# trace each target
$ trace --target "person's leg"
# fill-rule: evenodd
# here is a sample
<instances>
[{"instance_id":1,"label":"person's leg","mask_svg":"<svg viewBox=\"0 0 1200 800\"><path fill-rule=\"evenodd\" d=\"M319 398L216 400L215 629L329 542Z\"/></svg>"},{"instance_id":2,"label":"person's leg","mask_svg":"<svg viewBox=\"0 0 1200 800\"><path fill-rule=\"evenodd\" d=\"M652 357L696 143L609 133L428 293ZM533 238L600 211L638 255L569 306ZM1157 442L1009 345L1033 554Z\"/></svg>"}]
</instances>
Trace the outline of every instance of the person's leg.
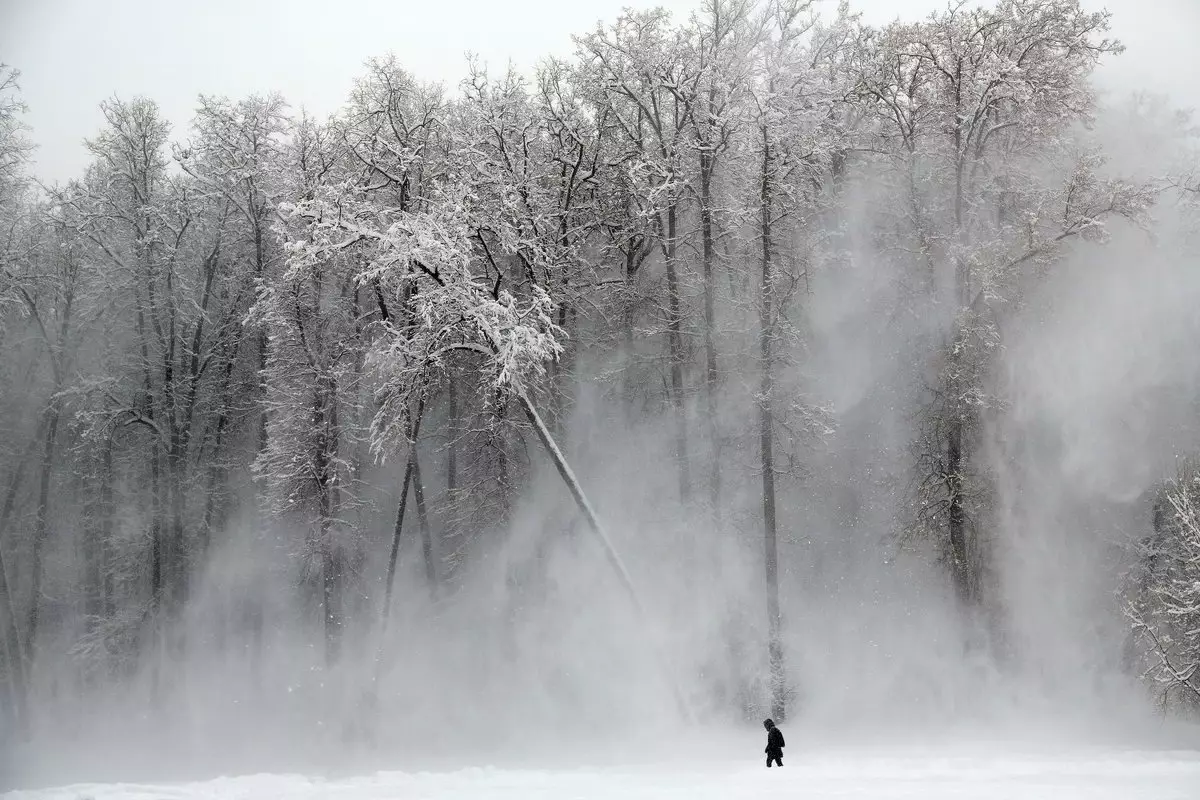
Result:
<instances>
[{"instance_id":1,"label":"person's leg","mask_svg":"<svg viewBox=\"0 0 1200 800\"><path fill-rule=\"evenodd\" d=\"M766 760L766 766L769 768L773 767L772 762L773 757L769 754L768 753Z\"/></svg>"}]
</instances>

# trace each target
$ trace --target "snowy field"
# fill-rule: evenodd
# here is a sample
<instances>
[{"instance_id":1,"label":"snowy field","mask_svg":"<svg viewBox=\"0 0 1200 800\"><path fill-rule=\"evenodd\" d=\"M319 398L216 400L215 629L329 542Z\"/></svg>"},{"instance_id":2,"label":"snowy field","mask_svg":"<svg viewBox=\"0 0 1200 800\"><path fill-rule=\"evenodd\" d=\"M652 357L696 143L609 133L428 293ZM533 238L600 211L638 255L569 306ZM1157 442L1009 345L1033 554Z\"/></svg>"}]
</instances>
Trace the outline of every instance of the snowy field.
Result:
<instances>
[{"instance_id":1,"label":"snowy field","mask_svg":"<svg viewBox=\"0 0 1200 800\"><path fill-rule=\"evenodd\" d=\"M179 784L85 784L0 795L3 800L412 800L638 800L645 798L690 800L719 799L832 798L883 800L890 798L920 798L924 800L1071 800L1197 800L1200 796L1200 753L1192 751L1144 751L1090 750L1071 754L937 755L926 750L918 752L793 754L784 769L769 770L757 764L713 762L691 766L642 764L625 768L563 769L555 771L483 767L441 772L384 772L358 777L308 777L290 774L253 775Z\"/></svg>"}]
</instances>

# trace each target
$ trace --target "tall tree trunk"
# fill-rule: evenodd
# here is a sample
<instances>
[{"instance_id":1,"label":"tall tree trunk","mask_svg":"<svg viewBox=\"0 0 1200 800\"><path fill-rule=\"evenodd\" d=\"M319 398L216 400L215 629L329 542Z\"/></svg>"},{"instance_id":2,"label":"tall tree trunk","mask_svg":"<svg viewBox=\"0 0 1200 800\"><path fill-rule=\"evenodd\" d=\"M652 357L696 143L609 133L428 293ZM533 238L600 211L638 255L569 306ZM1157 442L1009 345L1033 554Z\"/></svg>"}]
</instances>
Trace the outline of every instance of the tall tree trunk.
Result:
<instances>
[{"instance_id":1,"label":"tall tree trunk","mask_svg":"<svg viewBox=\"0 0 1200 800\"><path fill-rule=\"evenodd\" d=\"M634 289L638 266L637 261L638 248L635 242L631 239L625 254L625 288L626 294L622 304L622 335L624 364L626 368L622 372L622 393L626 416L631 422L634 414L634 373L631 368L634 363L635 344L634 329L635 316Z\"/></svg>"},{"instance_id":2,"label":"tall tree trunk","mask_svg":"<svg viewBox=\"0 0 1200 800\"><path fill-rule=\"evenodd\" d=\"M965 406L957 399L966 387L960 386L954 373L962 374L964 365L959 365L947 379L946 394L947 399L946 484L949 496L947 530L951 561L951 575L957 598L964 607L974 605L978 599L973 589L975 582L969 555L967 516L964 500L964 475L968 461L966 431L967 423ZM956 151L959 155L956 170L954 222L956 243L954 286L958 312L956 323L961 329L955 331L955 342L967 334L961 327L969 324L970 306L970 265L964 255L968 244L968 234L965 217L966 208L964 180L965 166L960 146L961 129L956 129L955 136ZM950 357L952 364L961 357L952 352Z\"/></svg>"},{"instance_id":3,"label":"tall tree trunk","mask_svg":"<svg viewBox=\"0 0 1200 800\"><path fill-rule=\"evenodd\" d=\"M104 574L103 533L104 520L103 497L103 490L95 491L89 486L89 493L95 500L87 504L85 513L86 517L82 543L83 559L82 589L84 597L84 610L86 630L90 633L94 633L104 613L104 601L103 578Z\"/></svg>"},{"instance_id":4,"label":"tall tree trunk","mask_svg":"<svg viewBox=\"0 0 1200 800\"><path fill-rule=\"evenodd\" d=\"M185 545L185 525L184 521L187 481L182 443L178 439L178 430L167 452L168 483L170 506L170 534L168 538L167 601L172 614L176 613L182 605L186 596L187 568L187 557Z\"/></svg>"},{"instance_id":5,"label":"tall tree trunk","mask_svg":"<svg viewBox=\"0 0 1200 800\"><path fill-rule=\"evenodd\" d=\"M41 427L32 438L15 467L6 491L3 506L0 510L0 604L0 612L4 623L3 640L7 658L9 679L11 684L19 729L27 731L28 715L28 699L26 673L26 659L22 645L18 621L17 606L12 593L12 585L9 581L9 565L5 558L3 544L4 536L29 459L44 434Z\"/></svg>"},{"instance_id":6,"label":"tall tree trunk","mask_svg":"<svg viewBox=\"0 0 1200 800\"><path fill-rule=\"evenodd\" d=\"M102 577L101 587L102 605L102 614L107 619L111 619L116 613L115 590L112 566L114 560L112 550L115 511L114 494L113 451L112 432L106 438L103 454L100 499L102 517L100 531L101 540L100 544Z\"/></svg>"},{"instance_id":7,"label":"tall tree trunk","mask_svg":"<svg viewBox=\"0 0 1200 800\"><path fill-rule=\"evenodd\" d=\"M214 530L223 527L225 520L225 508L218 498L225 493L226 470L222 462L223 456L222 452L224 432L228 424L227 406L222 405L215 428L212 458L207 471L202 529L202 540L197 543L197 558L202 558L211 544Z\"/></svg>"},{"instance_id":8,"label":"tall tree trunk","mask_svg":"<svg viewBox=\"0 0 1200 800\"><path fill-rule=\"evenodd\" d=\"M523 390L518 390L517 397L544 448L547 452L589 526L589 529L598 540L606 557L638 613L644 612L630 576L626 568L600 523L599 519L587 498L581 486L552 436L550 431Z\"/></svg>"},{"instance_id":9,"label":"tall tree trunk","mask_svg":"<svg viewBox=\"0 0 1200 800\"><path fill-rule=\"evenodd\" d=\"M223 356L226 360L219 396L217 421L214 427L213 441L206 479L205 504L202 528L202 540L198 544L198 557L203 555L210 545L215 530L223 529L228 519L229 504L225 497L227 491L228 471L224 460L223 449L233 401L233 375L242 339L236 334L233 340L222 345Z\"/></svg>"},{"instance_id":10,"label":"tall tree trunk","mask_svg":"<svg viewBox=\"0 0 1200 800\"><path fill-rule=\"evenodd\" d=\"M166 453L167 472L165 486L169 504L169 533L164 535L165 543L163 550L164 564L164 634L167 653L178 671L185 667L186 628L179 620L186 599L188 588L188 560L186 548L184 515L187 486L184 446L178 427L172 423L172 434ZM174 417L174 412L170 411L167 416Z\"/></svg>"},{"instance_id":11,"label":"tall tree trunk","mask_svg":"<svg viewBox=\"0 0 1200 800\"><path fill-rule=\"evenodd\" d=\"M773 412L771 396L773 389L772 342L773 331L772 314L773 275L772 254L772 156L768 132L765 126L762 131L763 143L761 186L761 265L760 342L761 373L760 392L760 442L763 489L764 541L768 626L768 646L772 715L777 721L786 717L786 683L781 628L778 575L777 521L773 453Z\"/></svg>"},{"instance_id":12,"label":"tall tree trunk","mask_svg":"<svg viewBox=\"0 0 1200 800\"><path fill-rule=\"evenodd\" d=\"M167 645L166 636L171 633L163 612L169 605L167 597L168 563L168 552L166 522L165 518L168 501L164 496L167 492L168 481L164 479L162 472L161 437L156 434L152 442L150 463L151 467L152 518L151 529L151 572L150 576L151 590L151 645L155 650L155 658L152 666L151 693L153 702L157 706L162 696L162 680L164 672Z\"/></svg>"},{"instance_id":13,"label":"tall tree trunk","mask_svg":"<svg viewBox=\"0 0 1200 800\"><path fill-rule=\"evenodd\" d=\"M390 618L399 550L402 538L409 488L413 478L415 463L415 449L424 409L424 398L419 401L410 434L410 449L402 482L387 567L385 582L385 594L380 617L380 631L372 677L372 686L367 697L373 696L382 668L382 655Z\"/></svg>"},{"instance_id":14,"label":"tall tree trunk","mask_svg":"<svg viewBox=\"0 0 1200 800\"><path fill-rule=\"evenodd\" d=\"M176 353L180 349L178 340L173 261L168 259L165 269L164 305L168 316L165 333L167 343L162 356L162 383L163 413L159 422L164 430L165 485L163 566L164 578L164 611L173 616L178 608L182 580L183 496L184 489L180 455L182 444L182 434L178 415L180 403L178 395ZM168 624L166 631L171 651L176 653L183 627Z\"/></svg>"},{"instance_id":15,"label":"tall tree trunk","mask_svg":"<svg viewBox=\"0 0 1200 800\"><path fill-rule=\"evenodd\" d=\"M645 613L630 575L585 494L582 487L553 438L551 433L523 389L518 389L516 395L539 439L574 499L591 532L600 545L606 558L626 593L639 618L645 619ZM690 718L690 712L674 673L662 660L661 654L655 648L655 655L660 661L665 677L671 686L677 706L684 718Z\"/></svg>"},{"instance_id":16,"label":"tall tree trunk","mask_svg":"<svg viewBox=\"0 0 1200 800\"><path fill-rule=\"evenodd\" d=\"M385 596L381 616L381 635L386 633L394 591L394 581L397 568L399 548L401 543L409 490L413 477L415 462L415 450L424 408L423 398L418 404L418 408L414 419L410 437L409 452L398 502L385 582Z\"/></svg>"},{"instance_id":17,"label":"tall tree trunk","mask_svg":"<svg viewBox=\"0 0 1200 800\"><path fill-rule=\"evenodd\" d=\"M163 579L163 507L161 492L160 441L161 437L153 426L148 426L153 433L149 451L149 460L151 484L150 489L152 502L150 570L150 587L152 603L156 610L162 599ZM155 419L154 389L150 352L150 336L146 310L149 304L142 299L142 284L150 286L153 279L148 266L143 265L144 279L137 284L136 334L138 339L142 370L142 391L138 410L145 419ZM145 262L145 253L139 259Z\"/></svg>"},{"instance_id":18,"label":"tall tree trunk","mask_svg":"<svg viewBox=\"0 0 1200 800\"><path fill-rule=\"evenodd\" d=\"M964 447L964 423L955 411L948 420L947 451L947 472L946 483L949 496L948 521L948 532L951 562L951 575L957 598L965 606L972 604L975 599L972 587L971 565L969 559L963 491Z\"/></svg>"},{"instance_id":19,"label":"tall tree trunk","mask_svg":"<svg viewBox=\"0 0 1200 800\"><path fill-rule=\"evenodd\" d=\"M427 583L431 598L436 599L438 592L438 572L435 557L433 537L429 522L424 494L424 489L420 471L418 450L415 440L411 446L410 456L412 467L412 479L422 544L422 550Z\"/></svg>"},{"instance_id":20,"label":"tall tree trunk","mask_svg":"<svg viewBox=\"0 0 1200 800\"><path fill-rule=\"evenodd\" d=\"M256 376L253 405L257 405L255 448L255 459L264 452L268 444L267 413L266 400L267 396L266 373L268 358L268 338L266 328L260 325L253 338L255 372ZM247 623L250 629L253 680L257 683L261 680L260 666L264 634L264 600L261 594L255 594L249 604ZM265 212L254 205L252 199L247 206L253 233L255 279L261 286L266 279L266 258L262 219ZM254 494L254 513L256 528L262 531L267 521L260 490Z\"/></svg>"},{"instance_id":21,"label":"tall tree trunk","mask_svg":"<svg viewBox=\"0 0 1200 800\"><path fill-rule=\"evenodd\" d=\"M320 550L322 558L322 591L326 656L327 667L334 664L340 659L344 625L343 600L344 559L340 543L335 540L336 531L334 525L340 510L340 494L336 463L340 433L338 424L336 379L330 375L323 378L317 394L319 408L317 416L322 433L318 454L317 475L319 488L320 538Z\"/></svg>"},{"instance_id":22,"label":"tall tree trunk","mask_svg":"<svg viewBox=\"0 0 1200 800\"><path fill-rule=\"evenodd\" d=\"M447 494L453 499L458 483L458 465L457 461L458 449L459 414L457 380L452 368L447 374L448 405L446 478Z\"/></svg>"},{"instance_id":23,"label":"tall tree trunk","mask_svg":"<svg viewBox=\"0 0 1200 800\"><path fill-rule=\"evenodd\" d=\"M205 325L213 292L219 253L219 242L205 258L203 264L204 284L199 305L199 313L188 347L180 346L180 361L187 360L182 402L182 413L177 414L177 403L174 387L168 390L167 424L170 429L168 463L171 486L171 574L170 589L171 605L176 609L181 608L188 594L191 555L186 538L186 516L187 492L191 482L188 468L202 367L201 350L204 341ZM172 371L164 379L164 386L171 388L175 367L173 356L168 361ZM174 299L171 299L172 317L170 328L173 351L175 347ZM179 648L183 647L183 629L179 626L178 637ZM180 343L187 342L186 330L180 333Z\"/></svg>"},{"instance_id":24,"label":"tall tree trunk","mask_svg":"<svg viewBox=\"0 0 1200 800\"><path fill-rule=\"evenodd\" d=\"M684 354L682 338L682 317L677 258L676 228L677 224L677 202L672 198L666 212L667 224L665 251L665 265L668 289L668 341L672 402L674 407L676 431L676 455L679 473L679 495L681 503L687 503L690 498L690 470L687 440L687 413L684 394L684 382L683 378Z\"/></svg>"},{"instance_id":25,"label":"tall tree trunk","mask_svg":"<svg viewBox=\"0 0 1200 800\"><path fill-rule=\"evenodd\" d=\"M266 329L260 326L255 339L256 346L257 402L259 409L257 421L256 456L265 450L267 443L267 415L265 401L267 394L267 388L265 380L267 363L268 343ZM262 223L256 216L252 220L254 238L255 258L255 279L261 283L265 277L265 256Z\"/></svg>"},{"instance_id":26,"label":"tall tree trunk","mask_svg":"<svg viewBox=\"0 0 1200 800\"><path fill-rule=\"evenodd\" d=\"M27 675L31 674L36 650L40 624L41 596L41 587L43 568L43 551L48 535L48 524L50 512L50 488L56 461L56 443L60 412L57 399L52 399L47 414L44 439L30 570L31 580L31 591L25 635L25 671Z\"/></svg>"},{"instance_id":27,"label":"tall tree trunk","mask_svg":"<svg viewBox=\"0 0 1200 800\"><path fill-rule=\"evenodd\" d=\"M157 436L153 440L150 457L152 506L151 537L151 561L150 582L151 594L156 608L162 607L165 584L165 545L163 484L159 446L159 440Z\"/></svg>"},{"instance_id":28,"label":"tall tree trunk","mask_svg":"<svg viewBox=\"0 0 1200 800\"><path fill-rule=\"evenodd\" d=\"M716 159L711 150L711 143L704 143L700 151L700 172L701 184L700 213L702 248L702 266L704 286L704 331L706 416L713 452L710 462L709 489L709 498L715 514L720 518L722 481L721 469L722 457L716 398L718 390L718 374L716 348L714 343L715 319L714 301L715 285L713 273L714 251L714 241L711 187Z\"/></svg>"},{"instance_id":29,"label":"tall tree trunk","mask_svg":"<svg viewBox=\"0 0 1200 800\"><path fill-rule=\"evenodd\" d=\"M507 405L503 401L501 392L497 391L497 406L495 425L498 432L496 445L497 455L497 468L496 472L499 489L497 526L503 530L507 530L511 515L511 505L508 454L503 429L504 422L507 416Z\"/></svg>"},{"instance_id":30,"label":"tall tree trunk","mask_svg":"<svg viewBox=\"0 0 1200 800\"><path fill-rule=\"evenodd\" d=\"M568 384L570 373L569 361L570 355L569 342L570 338L568 334L564 343L564 348L559 357L552 360L548 366L546 385L549 389L550 423L556 436L563 439L566 435L565 418L569 388ZM569 327L570 305L561 301L558 305L556 323L560 329L567 331ZM564 297L567 293L565 277L561 289Z\"/></svg>"},{"instance_id":31,"label":"tall tree trunk","mask_svg":"<svg viewBox=\"0 0 1200 800\"><path fill-rule=\"evenodd\" d=\"M268 444L268 416L266 402L267 395L266 374L268 359L268 338L266 328L260 325L254 336L254 353L256 374L254 403L257 407L255 459L264 452ZM264 647L264 597L257 591L250 601L247 614L251 640L252 678L256 685L261 681L261 657ZM261 220L253 216L252 221L255 251L255 277L261 286L266 278L263 234ZM261 531L267 524L261 490L254 493L254 513L256 528Z\"/></svg>"},{"instance_id":32,"label":"tall tree trunk","mask_svg":"<svg viewBox=\"0 0 1200 800\"><path fill-rule=\"evenodd\" d=\"M325 647L325 659L327 667L336 664L340 658L343 628L341 580L341 562L339 549L333 539L333 525L334 487L328 487L322 491L322 509L319 527L322 563L322 584L323 624Z\"/></svg>"},{"instance_id":33,"label":"tall tree trunk","mask_svg":"<svg viewBox=\"0 0 1200 800\"><path fill-rule=\"evenodd\" d=\"M0 599L3 603L4 629L3 643L7 661L7 671L9 678L17 723L17 729L23 732L28 732L28 697L24 654L15 615L16 607L13 602L8 575L8 564L4 557L3 542L0 537Z\"/></svg>"}]
</instances>

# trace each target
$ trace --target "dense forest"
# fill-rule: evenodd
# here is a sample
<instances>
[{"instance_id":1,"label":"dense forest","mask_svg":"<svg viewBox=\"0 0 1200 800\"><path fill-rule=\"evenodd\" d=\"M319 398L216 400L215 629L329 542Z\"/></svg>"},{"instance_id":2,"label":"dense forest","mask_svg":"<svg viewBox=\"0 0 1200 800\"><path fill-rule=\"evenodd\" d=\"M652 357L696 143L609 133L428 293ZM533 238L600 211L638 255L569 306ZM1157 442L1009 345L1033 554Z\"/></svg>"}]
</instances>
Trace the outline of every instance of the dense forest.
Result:
<instances>
[{"instance_id":1,"label":"dense forest","mask_svg":"<svg viewBox=\"0 0 1200 800\"><path fill-rule=\"evenodd\" d=\"M395 54L368 60L337 114L317 120L278 96L200 97L190 129L171 130L151 97L106 100L86 173L60 186L37 182L15 67L0 75L0 714L14 739L72 731L85 710L205 722L242 714L368 741L381 727L499 720L515 706L535 725L565 715L597 730L647 716L705 721L800 717L832 704L849 717L895 708L967 707L987 676L1047 674L1051 689L1125 678L1148 703L1182 714L1200 708L1200 381L1192 272L1200 265L1200 179L1192 121L1159 97L1101 98L1091 79L1096 64L1121 53L1107 14L1084 12L1077 0L999 0L988 8L957 3L923 20L870 27L843 7L788 0L705 0L689 20L635 9L576 38L574 58L541 61L533 75L468 62L458 87L422 83Z\"/></svg>"}]
</instances>

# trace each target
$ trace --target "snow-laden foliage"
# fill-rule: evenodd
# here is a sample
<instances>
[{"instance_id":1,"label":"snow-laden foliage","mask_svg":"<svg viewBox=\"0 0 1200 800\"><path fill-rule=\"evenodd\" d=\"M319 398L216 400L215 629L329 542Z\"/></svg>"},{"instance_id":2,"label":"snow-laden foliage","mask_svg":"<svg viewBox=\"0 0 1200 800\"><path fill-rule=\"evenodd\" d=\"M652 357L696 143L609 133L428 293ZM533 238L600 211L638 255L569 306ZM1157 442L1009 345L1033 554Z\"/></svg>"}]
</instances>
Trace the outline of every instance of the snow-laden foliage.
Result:
<instances>
[{"instance_id":1,"label":"snow-laden foliage","mask_svg":"<svg viewBox=\"0 0 1200 800\"><path fill-rule=\"evenodd\" d=\"M1200 476L1194 463L1189 463L1180 469L1178 476L1164 487L1157 500L1154 535L1143 542L1140 548L1138 567L1128 576L1126 608L1143 676L1152 683L1164 708L1179 703L1192 708L1200 708Z\"/></svg>"},{"instance_id":2,"label":"snow-laden foliage","mask_svg":"<svg viewBox=\"0 0 1200 800\"><path fill-rule=\"evenodd\" d=\"M379 322L380 333L367 359L378 374L377 398L380 404L373 421L374 446L380 453L408 439L412 411L451 353L464 350L472 355L480 380L500 391L531 386L545 373L545 367L562 349L556 337L562 333L553 322L554 303L541 285L530 285L527 298L519 299L508 289L502 288L500 272L491 280L479 267L480 250L485 250L474 211L476 199L460 186L449 189L426 210L414 213L381 209L361 201L351 186L324 187L315 197L284 209L290 219L304 219L307 238L286 244L288 272L314 268L336 254L353 251L360 264L353 277L359 287L378 287L382 304L397 311Z\"/></svg>"}]
</instances>

